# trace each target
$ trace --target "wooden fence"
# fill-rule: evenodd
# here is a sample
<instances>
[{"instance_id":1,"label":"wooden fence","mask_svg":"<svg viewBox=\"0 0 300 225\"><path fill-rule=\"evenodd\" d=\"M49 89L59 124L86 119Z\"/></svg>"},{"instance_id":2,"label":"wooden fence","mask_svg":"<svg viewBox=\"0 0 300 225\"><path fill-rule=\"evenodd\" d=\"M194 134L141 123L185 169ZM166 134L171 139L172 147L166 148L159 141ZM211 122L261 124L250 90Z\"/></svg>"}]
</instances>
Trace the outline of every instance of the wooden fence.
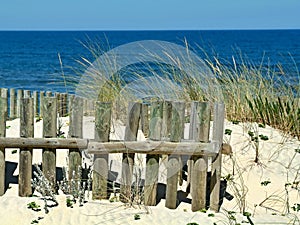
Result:
<instances>
[{"instance_id":1,"label":"wooden fence","mask_svg":"<svg viewBox=\"0 0 300 225\"><path fill-rule=\"evenodd\" d=\"M63 117L69 114L70 103L72 99L76 95L70 94L57 92L53 93L50 91L40 91L20 90L12 89L0 88L0 97L7 99L8 107L7 117L10 119L20 118L21 99L30 97L33 98L33 110L34 116L38 116L43 117L43 111L42 107L43 103L45 97L56 97L57 101L57 112L59 116ZM83 109L84 115L94 115L94 102L91 100L83 99Z\"/></svg>"},{"instance_id":2,"label":"wooden fence","mask_svg":"<svg viewBox=\"0 0 300 225\"><path fill-rule=\"evenodd\" d=\"M146 160L144 195L144 205L156 205L159 165L160 155L168 155L167 167L166 200L166 207L173 209L177 207L177 197L178 185L181 181L182 161L182 156L190 156L188 163L188 181L192 198L192 210L196 211L206 207L206 196L210 195L210 209L218 211L219 207L221 167L221 153L223 136L224 114L224 105L217 103L212 107L208 102L192 102L190 109L190 119L189 140L183 140L186 107L184 102L153 102L149 105L138 103L129 103L124 141L114 142L109 140L112 114L112 103L95 102L95 136L93 140L83 139L82 128L84 114L83 110L84 100L74 96L70 98L67 112L70 116L69 133L68 138L64 139L57 138L57 115L59 104L65 107L68 103L61 103L57 97L42 94L40 100L40 109L43 119L43 138L33 138L33 120L36 113L36 100L34 96L25 95L19 99L20 123L20 138L10 138L5 135L8 104L6 92L2 88L0 102L0 195L5 194L5 148L20 148L19 169L19 196L29 196L32 192L31 184L32 168L32 149L42 149L42 157L43 173L54 186L56 182L56 150L63 149L69 149L69 169L70 173L82 163L82 150L86 150L90 154L94 154L92 194L94 199L108 198L108 170L109 166L108 155L114 153L123 153L122 162L122 183L120 189L120 198L124 203L131 198L133 174L134 154L139 153L145 154ZM211 158L211 166L210 193L206 193L207 183L208 158ZM139 128L149 135L147 141L137 141L137 133ZM210 134L211 108L213 108L213 125L212 138ZM10 94L10 102L15 98Z\"/></svg>"}]
</instances>

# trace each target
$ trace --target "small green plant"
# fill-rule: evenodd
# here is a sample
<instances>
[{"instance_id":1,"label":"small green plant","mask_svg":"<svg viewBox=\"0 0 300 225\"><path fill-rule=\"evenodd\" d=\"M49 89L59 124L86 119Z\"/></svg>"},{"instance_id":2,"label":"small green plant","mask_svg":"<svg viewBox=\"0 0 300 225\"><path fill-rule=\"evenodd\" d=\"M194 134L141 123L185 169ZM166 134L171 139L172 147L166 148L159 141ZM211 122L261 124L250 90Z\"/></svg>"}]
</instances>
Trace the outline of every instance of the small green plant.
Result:
<instances>
[{"instance_id":1,"label":"small green plant","mask_svg":"<svg viewBox=\"0 0 300 225\"><path fill-rule=\"evenodd\" d=\"M141 219L139 214L135 214L134 216L134 220L140 220Z\"/></svg>"},{"instance_id":2,"label":"small green plant","mask_svg":"<svg viewBox=\"0 0 300 225\"><path fill-rule=\"evenodd\" d=\"M248 135L251 137L254 137L254 132L252 131L248 131Z\"/></svg>"},{"instance_id":3,"label":"small green plant","mask_svg":"<svg viewBox=\"0 0 300 225\"><path fill-rule=\"evenodd\" d=\"M191 222L191 223L186 224L188 225L199 225L199 224L195 222Z\"/></svg>"},{"instance_id":4,"label":"small green plant","mask_svg":"<svg viewBox=\"0 0 300 225\"><path fill-rule=\"evenodd\" d=\"M291 207L293 211L299 212L300 210L300 204L298 203L296 203Z\"/></svg>"},{"instance_id":5,"label":"small green plant","mask_svg":"<svg viewBox=\"0 0 300 225\"><path fill-rule=\"evenodd\" d=\"M265 141L270 139L269 138L269 137L261 134L260 136L259 134L260 139Z\"/></svg>"},{"instance_id":6,"label":"small green plant","mask_svg":"<svg viewBox=\"0 0 300 225\"><path fill-rule=\"evenodd\" d=\"M119 201L118 196L114 196L110 198L109 201L110 202L112 203L115 202Z\"/></svg>"},{"instance_id":7,"label":"small green plant","mask_svg":"<svg viewBox=\"0 0 300 225\"><path fill-rule=\"evenodd\" d=\"M34 211L40 211L41 209L40 210L40 205L39 205L35 202L31 202L27 204L27 208L32 209Z\"/></svg>"},{"instance_id":8,"label":"small green plant","mask_svg":"<svg viewBox=\"0 0 300 225\"><path fill-rule=\"evenodd\" d=\"M16 154L17 152L17 150L12 150L11 152L12 154Z\"/></svg>"},{"instance_id":9,"label":"small green plant","mask_svg":"<svg viewBox=\"0 0 300 225\"><path fill-rule=\"evenodd\" d=\"M265 181L261 182L261 184L262 186L266 186L272 182L270 181Z\"/></svg>"},{"instance_id":10,"label":"small green plant","mask_svg":"<svg viewBox=\"0 0 300 225\"><path fill-rule=\"evenodd\" d=\"M6 130L7 129L11 128L11 126L6 126Z\"/></svg>"},{"instance_id":11,"label":"small green plant","mask_svg":"<svg viewBox=\"0 0 300 225\"><path fill-rule=\"evenodd\" d=\"M257 125L261 128L265 128L267 126L264 124L260 123Z\"/></svg>"},{"instance_id":12,"label":"small green plant","mask_svg":"<svg viewBox=\"0 0 300 225\"><path fill-rule=\"evenodd\" d=\"M32 219L31 224L37 224L40 223L36 220L33 220Z\"/></svg>"},{"instance_id":13,"label":"small green plant","mask_svg":"<svg viewBox=\"0 0 300 225\"><path fill-rule=\"evenodd\" d=\"M207 211L207 209L203 208L204 209L200 209L199 212L206 213Z\"/></svg>"},{"instance_id":14,"label":"small green plant","mask_svg":"<svg viewBox=\"0 0 300 225\"><path fill-rule=\"evenodd\" d=\"M215 214L211 213L210 214L209 212L208 217L215 217Z\"/></svg>"},{"instance_id":15,"label":"small green plant","mask_svg":"<svg viewBox=\"0 0 300 225\"><path fill-rule=\"evenodd\" d=\"M237 120L233 120L232 123L235 125L237 125L241 122Z\"/></svg>"},{"instance_id":16,"label":"small green plant","mask_svg":"<svg viewBox=\"0 0 300 225\"><path fill-rule=\"evenodd\" d=\"M300 149L295 149L295 152L300 154Z\"/></svg>"},{"instance_id":17,"label":"small green plant","mask_svg":"<svg viewBox=\"0 0 300 225\"><path fill-rule=\"evenodd\" d=\"M67 207L73 208L73 199L72 201L69 197L67 198L66 199L66 203Z\"/></svg>"},{"instance_id":18,"label":"small green plant","mask_svg":"<svg viewBox=\"0 0 300 225\"><path fill-rule=\"evenodd\" d=\"M231 135L232 134L232 130L230 129L225 129L225 134L227 135Z\"/></svg>"}]
</instances>

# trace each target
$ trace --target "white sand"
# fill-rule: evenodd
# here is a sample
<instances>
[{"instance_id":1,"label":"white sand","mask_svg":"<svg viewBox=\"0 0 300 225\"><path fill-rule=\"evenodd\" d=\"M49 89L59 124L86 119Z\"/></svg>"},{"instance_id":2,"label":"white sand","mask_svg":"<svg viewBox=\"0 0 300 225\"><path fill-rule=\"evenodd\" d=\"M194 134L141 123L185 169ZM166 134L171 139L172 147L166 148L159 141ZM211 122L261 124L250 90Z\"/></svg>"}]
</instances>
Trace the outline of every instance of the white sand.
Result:
<instances>
[{"instance_id":1,"label":"white sand","mask_svg":"<svg viewBox=\"0 0 300 225\"><path fill-rule=\"evenodd\" d=\"M181 203L176 210L170 210L166 208L164 198L156 207L147 207L135 205L130 208L119 202L111 203L107 200L96 201L90 200L81 207L77 204L72 208L66 207L66 196L62 194L58 195L59 206L51 208L49 213L45 214L43 208L44 202L39 197L25 198L18 197L18 184L11 184L4 196L0 197L0 225L18 225L29 224L34 220L38 220L40 224L153 224L185 224L193 222L200 224L235 224L232 219L231 222L226 211L234 211L237 222L247 221L246 217L240 214L241 205L244 205L246 211L251 213L254 224L293 224L299 224L300 214L289 208L290 214L287 210L287 201L290 207L300 202L299 194L300 186L286 184L300 181L299 171L300 167L300 153L295 153L295 149L300 149L300 142L290 137L283 137L280 132L270 127L258 128L257 124L244 124L234 125L227 121L224 128L233 130L231 135L225 135L224 141L231 144L233 148L233 156L223 156L222 175L234 174L233 180L228 182L227 192L234 197L231 201L224 198L220 213L208 212L191 212L191 205L187 203ZM249 129L268 136L269 140L265 141L259 140L259 164L254 163L255 153L255 146L253 141L251 142L248 133ZM19 137L19 119L7 122L7 137ZM86 117L84 121L84 138L93 138L94 126L93 117ZM66 165L68 150L57 150L57 166L61 167ZM12 154L12 149L6 149L6 160L16 166L18 161L18 153ZM116 125L112 130L111 139L117 139L123 136L125 128ZM112 159L111 170L120 171L121 166L117 159L119 155L113 155ZM28 209L27 204L34 201L40 205L42 210L38 212ZM35 124L35 137L42 137L42 121ZM33 163L41 163L41 150L34 150L33 157ZM162 162L159 181L163 183L166 179L165 166ZM63 125L62 129L67 135L68 129L68 118L62 118ZM143 159L136 168L143 170ZM134 214L140 214L140 220L134 220ZM271 181L266 187L260 184L265 181ZM140 131L138 140L144 140L143 135ZM84 163L90 163L92 159L86 158ZM12 175L18 176L18 167ZM178 190L186 190L184 186ZM213 213L214 217L210 217L209 213Z\"/></svg>"}]
</instances>

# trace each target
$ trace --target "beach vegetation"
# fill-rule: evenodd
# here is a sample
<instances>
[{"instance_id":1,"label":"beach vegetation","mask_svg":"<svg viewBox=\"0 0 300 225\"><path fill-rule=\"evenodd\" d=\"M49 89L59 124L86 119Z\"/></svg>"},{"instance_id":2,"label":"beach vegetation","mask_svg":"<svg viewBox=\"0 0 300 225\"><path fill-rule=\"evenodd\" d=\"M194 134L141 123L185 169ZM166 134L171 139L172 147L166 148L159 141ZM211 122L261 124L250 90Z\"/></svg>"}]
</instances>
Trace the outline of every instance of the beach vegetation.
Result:
<instances>
[{"instance_id":1,"label":"beach vegetation","mask_svg":"<svg viewBox=\"0 0 300 225\"><path fill-rule=\"evenodd\" d=\"M134 216L134 220L140 220L141 218L139 214L135 214Z\"/></svg>"},{"instance_id":2,"label":"beach vegetation","mask_svg":"<svg viewBox=\"0 0 300 225\"><path fill-rule=\"evenodd\" d=\"M11 154L16 154L17 152L17 150L15 149L11 151Z\"/></svg>"},{"instance_id":3,"label":"beach vegetation","mask_svg":"<svg viewBox=\"0 0 300 225\"><path fill-rule=\"evenodd\" d=\"M78 72L81 76L84 70L85 76L81 78L78 90L87 95L96 88L98 95L96 100L126 103L131 100L139 100L143 102L143 98L151 96L160 99L165 99L166 95L165 90L159 90L163 86L156 85L162 83L169 95L178 100L195 101L225 102L227 119L235 124L242 122L257 122L261 128L268 125L278 129L287 134L300 138L300 96L299 73L296 63L292 73L290 68L283 68L281 64L271 66L264 57L258 65L250 61L239 51L233 55L231 61L214 56L210 56L202 49L192 49L185 39L186 56L169 55L167 49L165 55L173 64L143 62L128 66L116 72L119 58L111 54L107 55L99 43L94 43L90 40L83 45L91 52L92 57L88 59L83 57L78 62L82 68ZM191 71L197 72L199 65L208 68L211 72L206 76L201 75L201 79L189 76L181 65L187 65ZM191 55L192 50L196 52L203 51L203 61L193 61ZM149 51L153 58L160 59L160 55ZM102 61L98 60L100 55Z\"/></svg>"},{"instance_id":4,"label":"beach vegetation","mask_svg":"<svg viewBox=\"0 0 300 225\"><path fill-rule=\"evenodd\" d=\"M31 209L35 211L40 211L41 209L40 208L40 204L39 206L36 202L32 201L34 202L31 202L27 204L27 208Z\"/></svg>"}]
</instances>

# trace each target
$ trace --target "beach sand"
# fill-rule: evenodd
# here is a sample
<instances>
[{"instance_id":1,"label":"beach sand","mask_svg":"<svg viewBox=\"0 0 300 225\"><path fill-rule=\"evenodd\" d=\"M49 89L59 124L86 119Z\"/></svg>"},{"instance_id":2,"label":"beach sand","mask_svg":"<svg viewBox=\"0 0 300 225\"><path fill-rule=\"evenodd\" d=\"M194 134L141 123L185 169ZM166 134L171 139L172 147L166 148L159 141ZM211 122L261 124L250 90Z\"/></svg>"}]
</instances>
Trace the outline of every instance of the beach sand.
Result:
<instances>
[{"instance_id":1,"label":"beach sand","mask_svg":"<svg viewBox=\"0 0 300 225\"><path fill-rule=\"evenodd\" d=\"M283 136L281 132L268 126L263 128L254 123L236 124L226 121L225 128L232 131L231 135L224 135L224 141L232 146L233 152L231 156L223 155L222 175L228 179L226 192L233 198L224 199L219 214L211 211L203 212L192 212L190 201L181 202L175 210L165 209L165 199L161 199L157 206L146 207L141 205L128 206L120 202L111 202L107 200L92 200L91 195L86 203L82 207L75 203L72 209L66 206L66 196L61 193L56 197L60 205L49 209L49 213L45 214L43 208L44 202L38 197L18 197L18 152L14 153L13 149L6 149L6 164L10 182L9 187L4 195L0 197L0 224L7 225L31 224L35 219L40 224L68 224L73 225L90 224L186 224L194 222L200 224L233 224L250 221L239 212L243 210L252 214L251 220L255 224L299 224L300 213L290 207L300 203L299 188L298 182L300 181L300 154L294 150L300 149L300 142L291 137ZM94 138L94 117L84 117L84 138ZM7 122L7 137L19 137L19 119ZM116 122L112 130L111 139L117 139L122 138L125 127ZM57 150L57 167L66 166L68 150ZM121 157L117 154L110 157L111 163L111 169L120 174L121 163L117 160ZM258 147L248 134L249 131L267 136L269 140L264 141L259 138ZM165 161L160 164L159 182L163 183L166 179ZM35 122L35 137L42 137L42 121ZM33 163L41 164L41 150L33 150ZM37 212L27 208L27 204L34 201L41 206L41 211ZM67 137L68 129L68 118L61 118L62 130ZM142 158L136 168L144 171L144 162ZM88 164L92 162L92 158L85 154L84 163ZM186 187L186 181L178 190L184 192ZM255 163L256 147L258 148L258 163ZM143 134L139 131L138 140L144 140ZM135 220L136 213L140 216L140 220ZM191 199L189 194L187 200ZM188 130L188 124L185 129Z\"/></svg>"}]
</instances>

